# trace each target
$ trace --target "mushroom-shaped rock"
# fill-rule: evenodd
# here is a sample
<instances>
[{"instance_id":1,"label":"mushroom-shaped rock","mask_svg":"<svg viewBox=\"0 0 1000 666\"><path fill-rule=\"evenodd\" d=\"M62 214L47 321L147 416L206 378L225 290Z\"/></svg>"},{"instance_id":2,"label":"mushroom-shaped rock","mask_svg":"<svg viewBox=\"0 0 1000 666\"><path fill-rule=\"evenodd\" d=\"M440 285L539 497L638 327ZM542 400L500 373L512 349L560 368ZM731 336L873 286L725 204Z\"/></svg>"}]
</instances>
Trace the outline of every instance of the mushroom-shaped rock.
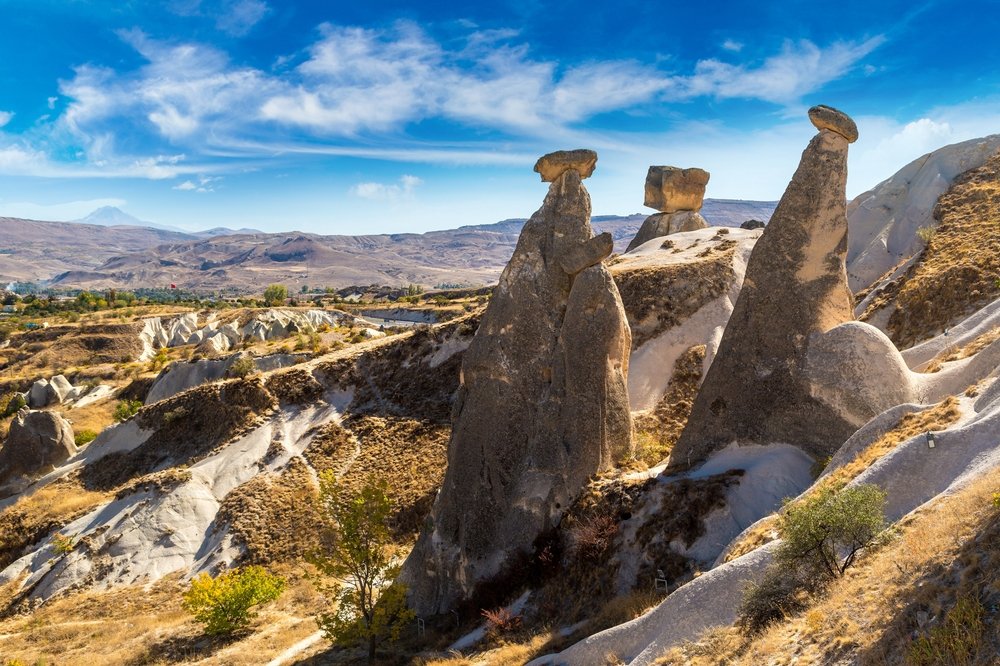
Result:
<instances>
[{"instance_id":1,"label":"mushroom-shaped rock","mask_svg":"<svg viewBox=\"0 0 1000 666\"><path fill-rule=\"evenodd\" d=\"M581 179L591 176L596 166L597 158L596 152L586 149L578 149L567 151L558 151L545 155L538 159L534 167L534 171L539 173L543 182L555 182L566 170L573 170L577 172Z\"/></svg>"},{"instance_id":2,"label":"mushroom-shaped rock","mask_svg":"<svg viewBox=\"0 0 1000 666\"><path fill-rule=\"evenodd\" d=\"M800 164L748 261L744 282L714 359L696 399L686 426L670 457L673 468L692 466L733 442L765 445L777 442L792 443L817 459L832 454L865 420L857 414L814 397L806 367L807 353L812 337L854 319L852 294L848 288L845 264L847 242L846 193L848 139L837 132L820 130L803 152Z\"/></svg>"},{"instance_id":3,"label":"mushroom-shaped rock","mask_svg":"<svg viewBox=\"0 0 1000 666\"><path fill-rule=\"evenodd\" d=\"M690 211L698 211L702 208L705 190L711 174L701 168L690 168L684 169L671 166L650 166L646 177L644 205L666 213L685 210Z\"/></svg>"},{"instance_id":4,"label":"mushroom-shaped rock","mask_svg":"<svg viewBox=\"0 0 1000 666\"><path fill-rule=\"evenodd\" d=\"M44 473L66 460L77 452L72 428L68 421L55 413L22 409L11 423L8 435L0 451L0 489L19 477L34 477Z\"/></svg>"},{"instance_id":5,"label":"mushroom-shaped rock","mask_svg":"<svg viewBox=\"0 0 1000 666\"><path fill-rule=\"evenodd\" d=\"M847 114L832 107L822 105L818 105L809 109L808 114L810 120L817 129L833 131L847 139L849 143L855 142L859 136L856 124Z\"/></svg>"},{"instance_id":6,"label":"mushroom-shaped rock","mask_svg":"<svg viewBox=\"0 0 1000 666\"><path fill-rule=\"evenodd\" d=\"M647 218L626 249L627 252L655 238L677 233L691 231L709 227L708 223L701 214L695 211L686 210L672 213L658 213Z\"/></svg>"},{"instance_id":7,"label":"mushroom-shaped rock","mask_svg":"<svg viewBox=\"0 0 1000 666\"><path fill-rule=\"evenodd\" d=\"M612 240L608 235L592 236L590 198L575 167L566 169L552 182L542 207L525 223L512 258L502 274L472 342L463 357L445 477L429 520L403 568L402 577L410 591L410 603L422 616L444 613L474 596L481 585L497 579L531 553L536 539L556 525L592 475L607 469L631 452L631 426L626 377L631 336L618 288L601 261L611 252Z\"/></svg>"}]
</instances>

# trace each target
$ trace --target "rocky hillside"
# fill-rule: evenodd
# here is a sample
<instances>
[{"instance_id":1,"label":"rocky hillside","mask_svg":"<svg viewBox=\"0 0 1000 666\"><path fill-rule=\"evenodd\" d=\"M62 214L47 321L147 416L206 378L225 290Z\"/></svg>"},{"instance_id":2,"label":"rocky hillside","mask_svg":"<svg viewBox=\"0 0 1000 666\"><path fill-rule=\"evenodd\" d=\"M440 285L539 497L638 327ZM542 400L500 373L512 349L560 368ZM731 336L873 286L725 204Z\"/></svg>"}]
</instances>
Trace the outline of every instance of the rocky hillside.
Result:
<instances>
[{"instance_id":1,"label":"rocky hillside","mask_svg":"<svg viewBox=\"0 0 1000 666\"><path fill-rule=\"evenodd\" d=\"M336 236L296 233L245 233L223 230L219 233L191 234L152 228L34 221L0 217L0 282L52 280L56 287L93 289L159 287L175 284L184 289L255 292L268 283L282 282L296 290L301 284L343 287L356 284L406 285L413 282L430 287L443 284L481 285L494 283L511 255L524 219L420 234ZM710 223L734 227L749 218L767 220L774 205L767 202L708 200L705 210ZM595 220L596 229L612 233L618 250L623 250L642 222L641 215L623 217L605 216Z\"/></svg>"}]
</instances>

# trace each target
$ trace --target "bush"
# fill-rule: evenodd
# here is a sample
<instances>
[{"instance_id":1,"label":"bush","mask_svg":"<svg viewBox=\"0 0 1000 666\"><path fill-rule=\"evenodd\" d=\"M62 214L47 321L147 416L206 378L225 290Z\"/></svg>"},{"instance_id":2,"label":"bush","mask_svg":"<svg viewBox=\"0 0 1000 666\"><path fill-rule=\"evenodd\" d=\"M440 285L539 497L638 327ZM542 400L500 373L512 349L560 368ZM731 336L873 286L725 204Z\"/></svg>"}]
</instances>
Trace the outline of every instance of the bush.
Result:
<instances>
[{"instance_id":1,"label":"bush","mask_svg":"<svg viewBox=\"0 0 1000 666\"><path fill-rule=\"evenodd\" d=\"M486 621L486 633L491 639L495 640L506 634L511 633L521 628L522 624L522 616L514 613L504 607L493 610L482 610L481 615Z\"/></svg>"},{"instance_id":2,"label":"bush","mask_svg":"<svg viewBox=\"0 0 1000 666\"><path fill-rule=\"evenodd\" d=\"M782 541L775 554L775 561L766 571L760 583L749 585L745 590L738 614L737 624L744 634L753 635L790 614L799 612L807 606L808 598L842 575L854 562L861 551L876 546L887 532L884 515L885 493L876 486L868 484L844 489L822 488L800 501L787 504L780 519L779 530Z\"/></svg>"},{"instance_id":3,"label":"bush","mask_svg":"<svg viewBox=\"0 0 1000 666\"><path fill-rule=\"evenodd\" d=\"M962 597L946 615L942 623L932 628L927 635L919 637L910 646L907 652L907 662L916 666L934 666L940 664L971 664L981 645L986 627L985 620L985 609L978 599L971 597Z\"/></svg>"},{"instance_id":4,"label":"bush","mask_svg":"<svg viewBox=\"0 0 1000 666\"><path fill-rule=\"evenodd\" d=\"M77 447L81 447L86 445L93 441L98 436L97 432L90 430L83 430L74 434L74 442Z\"/></svg>"},{"instance_id":5,"label":"bush","mask_svg":"<svg viewBox=\"0 0 1000 666\"><path fill-rule=\"evenodd\" d=\"M56 532L52 539L53 548L56 553L60 555L66 555L74 550L76 543L76 539L72 535L68 536Z\"/></svg>"},{"instance_id":6,"label":"bush","mask_svg":"<svg viewBox=\"0 0 1000 666\"><path fill-rule=\"evenodd\" d=\"M204 573L192 580L190 589L183 594L183 607L199 622L204 625L206 633L213 635L228 634L246 627L256 616L253 607L279 598L285 587L285 579L272 575L261 566L249 566L244 568L230 571L214 578Z\"/></svg>"},{"instance_id":7,"label":"bush","mask_svg":"<svg viewBox=\"0 0 1000 666\"><path fill-rule=\"evenodd\" d=\"M16 413L27 404L23 396L19 393L12 393L0 397L0 418L5 418Z\"/></svg>"},{"instance_id":8,"label":"bush","mask_svg":"<svg viewBox=\"0 0 1000 666\"><path fill-rule=\"evenodd\" d=\"M773 566L768 568L760 582L748 584L744 591L738 611L737 627L747 636L756 635L772 624L781 621L788 616L805 610L807 599L805 582L798 571L789 571Z\"/></svg>"},{"instance_id":9,"label":"bush","mask_svg":"<svg viewBox=\"0 0 1000 666\"><path fill-rule=\"evenodd\" d=\"M230 366L227 371L227 376L231 378L245 378L257 370L254 358L248 355L243 355L236 359Z\"/></svg>"},{"instance_id":10,"label":"bush","mask_svg":"<svg viewBox=\"0 0 1000 666\"><path fill-rule=\"evenodd\" d=\"M113 417L116 422L123 422L134 416L143 406L142 402L138 400L129 400L128 399L119 401L113 413Z\"/></svg>"},{"instance_id":11,"label":"bush","mask_svg":"<svg viewBox=\"0 0 1000 666\"><path fill-rule=\"evenodd\" d=\"M265 305L269 307L284 304L288 296L288 290L284 285L276 284L271 284L265 290L263 296Z\"/></svg>"}]
</instances>

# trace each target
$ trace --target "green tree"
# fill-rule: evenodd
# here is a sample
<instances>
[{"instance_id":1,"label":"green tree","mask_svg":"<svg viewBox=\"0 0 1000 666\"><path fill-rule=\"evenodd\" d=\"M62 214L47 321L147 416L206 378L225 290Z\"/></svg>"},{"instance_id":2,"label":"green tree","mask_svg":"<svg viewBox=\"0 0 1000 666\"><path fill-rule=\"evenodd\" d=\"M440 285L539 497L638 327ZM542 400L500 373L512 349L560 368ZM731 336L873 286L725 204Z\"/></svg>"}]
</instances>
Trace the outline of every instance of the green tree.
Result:
<instances>
[{"instance_id":1,"label":"green tree","mask_svg":"<svg viewBox=\"0 0 1000 666\"><path fill-rule=\"evenodd\" d=\"M183 594L183 607L204 625L207 634L228 634L245 627L255 618L254 607L278 598L286 586L284 579L271 574L259 566L250 566L226 572L215 578L203 573L191 581L191 587Z\"/></svg>"},{"instance_id":2,"label":"green tree","mask_svg":"<svg viewBox=\"0 0 1000 666\"><path fill-rule=\"evenodd\" d=\"M288 297L288 290L284 285L278 284L272 284L265 289L263 297L266 306L271 307L283 304Z\"/></svg>"},{"instance_id":3,"label":"green tree","mask_svg":"<svg viewBox=\"0 0 1000 666\"><path fill-rule=\"evenodd\" d=\"M341 585L318 581L320 592L336 597L336 607L331 612L319 614L317 621L325 636L333 642L343 644L367 645L369 663L374 661L379 642L384 640L395 641L405 624L414 618L415 614L405 606L405 586L394 581L399 572L399 566L393 562L390 533L387 524L392 509L385 482L369 478L357 494L351 494L341 487L333 472L327 471L320 476L321 505L336 534L332 545L326 552L310 554L309 558L326 580L347 581Z\"/></svg>"},{"instance_id":4,"label":"green tree","mask_svg":"<svg viewBox=\"0 0 1000 666\"><path fill-rule=\"evenodd\" d=\"M113 413L113 417L116 422L122 422L127 420L136 414L143 406L142 402L138 400L130 400L126 399L118 402Z\"/></svg>"},{"instance_id":5,"label":"green tree","mask_svg":"<svg viewBox=\"0 0 1000 666\"><path fill-rule=\"evenodd\" d=\"M782 541L776 550L774 563L768 567L759 583L747 585L738 613L738 624L745 634L752 635L787 616L805 610L810 595L818 593L852 566L860 552L878 545L887 533L884 512L886 494L875 485L868 484L842 489L834 487L821 488L801 500L787 503L780 518L779 531Z\"/></svg>"}]
</instances>

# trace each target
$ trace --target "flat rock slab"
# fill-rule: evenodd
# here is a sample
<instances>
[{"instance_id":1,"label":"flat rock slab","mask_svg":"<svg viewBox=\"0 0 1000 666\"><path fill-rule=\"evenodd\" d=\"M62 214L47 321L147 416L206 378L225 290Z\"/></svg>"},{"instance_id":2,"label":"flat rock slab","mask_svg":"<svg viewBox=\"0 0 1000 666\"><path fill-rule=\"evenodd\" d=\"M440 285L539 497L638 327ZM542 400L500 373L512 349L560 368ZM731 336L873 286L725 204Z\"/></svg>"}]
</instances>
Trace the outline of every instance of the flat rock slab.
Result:
<instances>
[{"instance_id":1,"label":"flat rock slab","mask_svg":"<svg viewBox=\"0 0 1000 666\"><path fill-rule=\"evenodd\" d=\"M682 168L670 166L650 166L646 177L644 205L666 213L685 210L696 211L701 209L703 203L705 190L711 174L701 168Z\"/></svg>"},{"instance_id":2,"label":"flat rock slab","mask_svg":"<svg viewBox=\"0 0 1000 666\"><path fill-rule=\"evenodd\" d=\"M597 158L596 152L586 149L578 149L567 151L558 151L542 156L535 164L534 171L540 174L542 182L553 182L561 176L566 170L574 170L579 174L581 179L591 176L596 166Z\"/></svg>"}]
</instances>

